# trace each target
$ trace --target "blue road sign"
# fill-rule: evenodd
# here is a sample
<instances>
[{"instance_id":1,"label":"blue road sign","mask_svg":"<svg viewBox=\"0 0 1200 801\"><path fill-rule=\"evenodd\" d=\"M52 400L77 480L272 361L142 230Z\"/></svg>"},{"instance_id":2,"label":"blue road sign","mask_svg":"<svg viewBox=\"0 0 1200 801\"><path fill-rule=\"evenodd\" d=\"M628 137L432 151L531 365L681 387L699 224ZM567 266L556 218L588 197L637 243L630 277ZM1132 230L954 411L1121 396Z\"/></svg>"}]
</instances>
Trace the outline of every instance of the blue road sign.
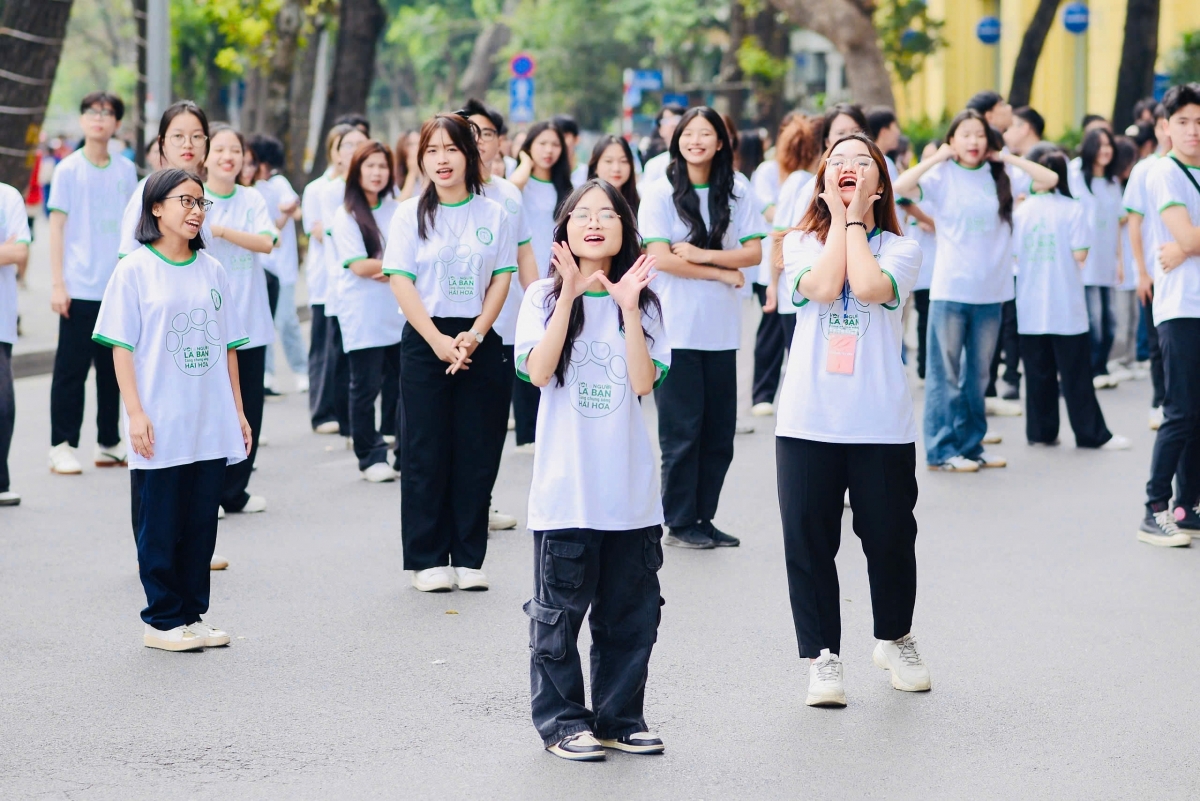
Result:
<instances>
[{"instance_id":1,"label":"blue road sign","mask_svg":"<svg viewBox=\"0 0 1200 801\"><path fill-rule=\"evenodd\" d=\"M661 70L635 70L633 74L632 88L638 89L642 91L661 91L663 87L663 78Z\"/></svg>"},{"instance_id":2,"label":"blue road sign","mask_svg":"<svg viewBox=\"0 0 1200 801\"><path fill-rule=\"evenodd\" d=\"M536 62L533 56L526 52L521 52L513 56L510 62L510 70L513 78L528 78L532 77L536 69Z\"/></svg>"},{"instance_id":3,"label":"blue road sign","mask_svg":"<svg viewBox=\"0 0 1200 801\"><path fill-rule=\"evenodd\" d=\"M980 19L977 25L976 32L977 37L982 43L990 45L996 44L1000 40L1001 32L1001 24L999 18L992 16L985 16Z\"/></svg>"},{"instance_id":4,"label":"blue road sign","mask_svg":"<svg viewBox=\"0 0 1200 801\"><path fill-rule=\"evenodd\" d=\"M509 113L509 121L513 123L529 123L535 119L534 106L534 94L535 90L534 79L530 78L512 78L510 82Z\"/></svg>"},{"instance_id":5,"label":"blue road sign","mask_svg":"<svg viewBox=\"0 0 1200 801\"><path fill-rule=\"evenodd\" d=\"M1088 6L1080 2L1072 2L1063 7L1062 22L1068 32L1078 35L1086 32L1089 24L1089 13Z\"/></svg>"},{"instance_id":6,"label":"blue road sign","mask_svg":"<svg viewBox=\"0 0 1200 801\"><path fill-rule=\"evenodd\" d=\"M1154 75L1153 92L1153 96L1155 100L1161 102L1166 92L1171 87L1171 78L1168 74L1157 73Z\"/></svg>"},{"instance_id":7,"label":"blue road sign","mask_svg":"<svg viewBox=\"0 0 1200 801\"><path fill-rule=\"evenodd\" d=\"M689 100L687 94L675 94L669 93L663 95L663 105L676 104L686 107L689 105Z\"/></svg>"}]
</instances>

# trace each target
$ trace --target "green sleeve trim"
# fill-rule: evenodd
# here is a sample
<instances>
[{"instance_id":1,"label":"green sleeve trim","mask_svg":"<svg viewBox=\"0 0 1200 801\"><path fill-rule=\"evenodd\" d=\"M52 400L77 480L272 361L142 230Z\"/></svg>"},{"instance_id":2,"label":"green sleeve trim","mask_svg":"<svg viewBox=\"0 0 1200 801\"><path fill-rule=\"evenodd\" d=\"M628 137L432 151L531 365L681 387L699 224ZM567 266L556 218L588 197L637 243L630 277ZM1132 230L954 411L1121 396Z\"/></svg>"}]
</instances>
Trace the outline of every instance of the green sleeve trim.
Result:
<instances>
[{"instance_id":1,"label":"green sleeve trim","mask_svg":"<svg viewBox=\"0 0 1200 801\"><path fill-rule=\"evenodd\" d=\"M349 264L359 261L366 260L368 257L364 255L359 255L346 260L343 263L343 268L349 268Z\"/></svg>"},{"instance_id":2,"label":"green sleeve trim","mask_svg":"<svg viewBox=\"0 0 1200 801\"><path fill-rule=\"evenodd\" d=\"M228 344L226 349L235 349L247 344L250 341L248 337L244 337L240 339Z\"/></svg>"},{"instance_id":3,"label":"green sleeve trim","mask_svg":"<svg viewBox=\"0 0 1200 801\"><path fill-rule=\"evenodd\" d=\"M57 212L61 213L65 215L69 213L68 211L52 206L47 207L48 212Z\"/></svg>"},{"instance_id":4,"label":"green sleeve trim","mask_svg":"<svg viewBox=\"0 0 1200 801\"><path fill-rule=\"evenodd\" d=\"M644 238L643 241L643 245L647 245L651 243L660 242L666 243L670 244L671 239L665 238Z\"/></svg>"},{"instance_id":5,"label":"green sleeve trim","mask_svg":"<svg viewBox=\"0 0 1200 801\"><path fill-rule=\"evenodd\" d=\"M1072 252L1086 252L1090 250L1090 246L1084 246L1086 247L1072 248Z\"/></svg>"},{"instance_id":6,"label":"green sleeve trim","mask_svg":"<svg viewBox=\"0 0 1200 801\"><path fill-rule=\"evenodd\" d=\"M28 245L31 244L31 239L26 239L23 238L15 240L15 243Z\"/></svg>"},{"instance_id":7,"label":"green sleeve trim","mask_svg":"<svg viewBox=\"0 0 1200 801\"><path fill-rule=\"evenodd\" d=\"M119 347L132 352L134 351L134 346L121 342L117 340L106 337L100 334L93 334L92 339L98 343L110 347Z\"/></svg>"},{"instance_id":8,"label":"green sleeve trim","mask_svg":"<svg viewBox=\"0 0 1200 801\"><path fill-rule=\"evenodd\" d=\"M492 275L495 276L500 274L516 272L518 268L515 266L507 266L509 267L500 268L493 271Z\"/></svg>"},{"instance_id":9,"label":"green sleeve trim","mask_svg":"<svg viewBox=\"0 0 1200 801\"><path fill-rule=\"evenodd\" d=\"M804 275L813 269L810 267L801 271L793 283L792 288L792 304L798 309L809 303L809 299L800 294L799 287L800 282ZM796 298L799 294L800 300L797 302Z\"/></svg>"},{"instance_id":10,"label":"green sleeve trim","mask_svg":"<svg viewBox=\"0 0 1200 801\"><path fill-rule=\"evenodd\" d=\"M523 241L518 242L518 246L520 247L529 244L531 241L531 237Z\"/></svg>"},{"instance_id":11,"label":"green sleeve trim","mask_svg":"<svg viewBox=\"0 0 1200 801\"><path fill-rule=\"evenodd\" d=\"M418 279L416 275L407 271L396 269L389 270L384 268L383 273L386 275L401 275L407 277L414 282Z\"/></svg>"},{"instance_id":12,"label":"green sleeve trim","mask_svg":"<svg viewBox=\"0 0 1200 801\"><path fill-rule=\"evenodd\" d=\"M262 235L267 235L272 237L273 244L278 242L278 234L272 231L260 231L259 234Z\"/></svg>"},{"instance_id":13,"label":"green sleeve trim","mask_svg":"<svg viewBox=\"0 0 1200 801\"><path fill-rule=\"evenodd\" d=\"M767 233L755 233L739 239L739 243L744 244L750 240L759 239L763 239L767 237Z\"/></svg>"},{"instance_id":14,"label":"green sleeve trim","mask_svg":"<svg viewBox=\"0 0 1200 801\"><path fill-rule=\"evenodd\" d=\"M1125 206L1124 208L1126 212L1140 216L1145 216L1143 212L1137 209L1131 207Z\"/></svg>"},{"instance_id":15,"label":"green sleeve trim","mask_svg":"<svg viewBox=\"0 0 1200 801\"><path fill-rule=\"evenodd\" d=\"M669 371L669 367L666 365L656 360L652 360L658 369L660 374L656 381L655 381L652 388L657 389L663 383Z\"/></svg>"},{"instance_id":16,"label":"green sleeve trim","mask_svg":"<svg viewBox=\"0 0 1200 801\"><path fill-rule=\"evenodd\" d=\"M893 287L893 291L895 296L895 301L891 306L885 303L881 304L883 308L890 311L899 308L900 302L900 297L897 283L893 275L886 270L881 270L881 272L888 277Z\"/></svg>"},{"instance_id":17,"label":"green sleeve trim","mask_svg":"<svg viewBox=\"0 0 1200 801\"><path fill-rule=\"evenodd\" d=\"M772 202L763 207L761 213L765 214L767 210L771 208L776 206L776 203Z\"/></svg>"},{"instance_id":18,"label":"green sleeve trim","mask_svg":"<svg viewBox=\"0 0 1200 801\"><path fill-rule=\"evenodd\" d=\"M1168 208L1175 206L1185 206L1185 204L1181 202L1177 201L1170 201L1160 207L1159 212L1160 214Z\"/></svg>"},{"instance_id":19,"label":"green sleeve trim","mask_svg":"<svg viewBox=\"0 0 1200 801\"><path fill-rule=\"evenodd\" d=\"M515 370L517 377L529 383L532 383L525 366L529 353L526 353L519 356L515 359Z\"/></svg>"}]
</instances>

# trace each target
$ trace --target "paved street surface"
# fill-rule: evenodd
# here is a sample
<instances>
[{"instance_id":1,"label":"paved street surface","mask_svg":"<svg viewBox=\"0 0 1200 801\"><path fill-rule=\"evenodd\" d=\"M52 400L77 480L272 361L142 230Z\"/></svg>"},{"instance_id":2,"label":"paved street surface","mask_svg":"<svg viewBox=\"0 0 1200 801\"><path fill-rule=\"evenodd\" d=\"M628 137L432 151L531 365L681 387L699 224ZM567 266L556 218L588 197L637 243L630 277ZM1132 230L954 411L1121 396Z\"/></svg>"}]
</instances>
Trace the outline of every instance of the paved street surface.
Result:
<instances>
[{"instance_id":1,"label":"paved street surface","mask_svg":"<svg viewBox=\"0 0 1200 801\"><path fill-rule=\"evenodd\" d=\"M213 578L211 621L234 635L233 647L183 655L144 649L126 471L89 469L81 478L47 473L49 377L17 381L18 431L10 460L23 504L0 514L0 798L227 799L424 798L582 799L921 798L1195 798L1200 792L1200 680L1200 548L1161 550L1134 541L1153 436L1146 428L1149 382L1130 383L1101 396L1110 427L1135 442L1130 453L1076 451L1064 418L1063 447L1035 450L1024 445L1023 418L992 419L1012 466L973 475L919 474L919 589L915 629L935 683L931 694L900 694L872 664L870 600L862 552L845 517L841 568L848 709L818 710L803 706L807 666L798 659L788 604L775 485L772 420L756 419L757 433L740 436L717 523L743 539L742 548L699 552L668 549L661 576L666 602L647 695L647 718L668 744L662 757L613 756L605 764L570 764L545 754L529 720L527 623L520 606L531 595L531 544L524 530L493 535L486 565L491 592L420 595L400 568L399 485L367 485L339 439L309 433L304 395L267 405L266 437L251 489L269 498L268 512L222 522L217 548L233 565ZM523 519L533 457L514 453L511 438L494 500ZM89 456L95 426L87 422L82 455ZM750 350L742 350L743 385L749 384ZM747 339L758 313L747 306Z\"/></svg>"}]
</instances>

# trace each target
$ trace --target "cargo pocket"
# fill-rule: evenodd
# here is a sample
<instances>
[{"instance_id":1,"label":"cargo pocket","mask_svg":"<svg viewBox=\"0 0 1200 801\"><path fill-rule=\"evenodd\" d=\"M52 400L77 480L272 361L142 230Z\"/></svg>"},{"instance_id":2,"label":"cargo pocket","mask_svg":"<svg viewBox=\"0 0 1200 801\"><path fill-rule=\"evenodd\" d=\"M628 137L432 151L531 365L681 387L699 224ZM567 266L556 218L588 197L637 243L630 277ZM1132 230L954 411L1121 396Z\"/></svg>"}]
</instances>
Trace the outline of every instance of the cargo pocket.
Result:
<instances>
[{"instance_id":1,"label":"cargo pocket","mask_svg":"<svg viewBox=\"0 0 1200 801\"><path fill-rule=\"evenodd\" d=\"M661 526L655 526L647 529L644 544L645 562L646 568L652 572L657 572L663 565L664 557L661 542L663 534Z\"/></svg>"},{"instance_id":2,"label":"cargo pocket","mask_svg":"<svg viewBox=\"0 0 1200 801\"><path fill-rule=\"evenodd\" d=\"M555 540L547 540L543 566L543 580L551 586L573 589L577 589L583 584L586 566L584 561L585 543Z\"/></svg>"},{"instance_id":3,"label":"cargo pocket","mask_svg":"<svg viewBox=\"0 0 1200 801\"><path fill-rule=\"evenodd\" d=\"M565 657L567 649L567 621L564 609L549 606L536 599L531 599L522 608L530 619L530 650L537 660L547 659L557 661Z\"/></svg>"}]
</instances>

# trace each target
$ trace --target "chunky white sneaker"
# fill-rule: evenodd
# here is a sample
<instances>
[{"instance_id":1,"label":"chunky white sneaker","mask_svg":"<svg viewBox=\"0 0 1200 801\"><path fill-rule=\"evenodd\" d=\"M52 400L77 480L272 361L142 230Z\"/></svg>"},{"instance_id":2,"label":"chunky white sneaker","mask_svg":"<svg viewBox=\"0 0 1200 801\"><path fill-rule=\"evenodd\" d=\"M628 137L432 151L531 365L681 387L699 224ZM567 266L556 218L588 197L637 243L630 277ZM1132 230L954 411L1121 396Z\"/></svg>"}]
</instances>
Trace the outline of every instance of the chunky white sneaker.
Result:
<instances>
[{"instance_id":1,"label":"chunky white sneaker","mask_svg":"<svg viewBox=\"0 0 1200 801\"><path fill-rule=\"evenodd\" d=\"M423 592L447 592L452 590L454 584L453 573L448 572L448 568L440 566L419 571L413 571L411 581L413 587Z\"/></svg>"},{"instance_id":2,"label":"chunky white sneaker","mask_svg":"<svg viewBox=\"0 0 1200 801\"><path fill-rule=\"evenodd\" d=\"M1135 377L1133 372L1123 366L1118 365L1116 368L1109 366L1109 373L1112 378L1119 383L1126 381L1133 380Z\"/></svg>"},{"instance_id":3,"label":"chunky white sneaker","mask_svg":"<svg viewBox=\"0 0 1200 801\"><path fill-rule=\"evenodd\" d=\"M980 465L974 461L959 455L951 458L940 464L930 464L927 469L934 471L953 472L976 472L980 469Z\"/></svg>"},{"instance_id":4,"label":"chunky white sneaker","mask_svg":"<svg viewBox=\"0 0 1200 801\"><path fill-rule=\"evenodd\" d=\"M822 649L819 658L810 662L809 684L806 705L811 706L821 706L842 707L846 706L846 700L843 679L843 666L837 654L830 653L829 649Z\"/></svg>"},{"instance_id":5,"label":"chunky white sneaker","mask_svg":"<svg viewBox=\"0 0 1200 801\"><path fill-rule=\"evenodd\" d=\"M752 406L750 412L752 416L759 417L766 417L774 415L775 410L773 403L767 402L760 402Z\"/></svg>"},{"instance_id":6,"label":"chunky white sneaker","mask_svg":"<svg viewBox=\"0 0 1200 801\"><path fill-rule=\"evenodd\" d=\"M389 446L393 446L396 444L397 438L395 435L388 435L384 434L382 438L385 444Z\"/></svg>"},{"instance_id":7,"label":"chunky white sneaker","mask_svg":"<svg viewBox=\"0 0 1200 801\"><path fill-rule=\"evenodd\" d=\"M159 630L147 624L144 631L143 642L146 647L169 651L185 651L202 649L204 645L204 637L194 632L187 626L182 625L166 631Z\"/></svg>"},{"instance_id":8,"label":"chunky white sneaker","mask_svg":"<svg viewBox=\"0 0 1200 801\"><path fill-rule=\"evenodd\" d=\"M516 425L515 419L511 415L507 422L507 431L515 431Z\"/></svg>"},{"instance_id":9,"label":"chunky white sneaker","mask_svg":"<svg viewBox=\"0 0 1200 801\"><path fill-rule=\"evenodd\" d=\"M1157 431L1161 426L1164 420L1164 414L1162 406L1150 408L1149 417L1149 426L1150 430Z\"/></svg>"},{"instance_id":10,"label":"chunky white sneaker","mask_svg":"<svg viewBox=\"0 0 1200 801\"><path fill-rule=\"evenodd\" d=\"M187 627L198 636L204 638L204 647L217 647L226 646L230 644L231 639L227 632L214 627L209 624L202 621L196 621Z\"/></svg>"},{"instance_id":11,"label":"chunky white sneaker","mask_svg":"<svg viewBox=\"0 0 1200 801\"><path fill-rule=\"evenodd\" d=\"M1001 434L993 432L989 430L982 439L982 444L988 445L989 444L1000 444L1003 438Z\"/></svg>"},{"instance_id":12,"label":"chunky white sneaker","mask_svg":"<svg viewBox=\"0 0 1200 801\"><path fill-rule=\"evenodd\" d=\"M908 692L918 692L931 690L931 682L929 670L920 657L915 639L910 633L896 641L879 641L873 653L873 662L877 667L890 671L892 684L895 689Z\"/></svg>"},{"instance_id":13,"label":"chunky white sneaker","mask_svg":"<svg viewBox=\"0 0 1200 801\"><path fill-rule=\"evenodd\" d=\"M752 434L756 430L754 424L738 422L735 426L735 434L738 435Z\"/></svg>"},{"instance_id":14,"label":"chunky white sneaker","mask_svg":"<svg viewBox=\"0 0 1200 801\"><path fill-rule=\"evenodd\" d=\"M535 453L535 443L527 443L515 446L515 451L518 453L531 455Z\"/></svg>"},{"instance_id":15,"label":"chunky white sneaker","mask_svg":"<svg viewBox=\"0 0 1200 801\"><path fill-rule=\"evenodd\" d=\"M77 475L82 473L82 467L76 455L76 449L71 447L68 443L63 442L51 449L49 453L49 467L51 472L64 475Z\"/></svg>"},{"instance_id":16,"label":"chunky white sneaker","mask_svg":"<svg viewBox=\"0 0 1200 801\"><path fill-rule=\"evenodd\" d=\"M308 376L304 374L296 374L294 377L296 392L301 393L305 393L309 391L309 387L310 385Z\"/></svg>"},{"instance_id":17,"label":"chunky white sneaker","mask_svg":"<svg viewBox=\"0 0 1200 801\"><path fill-rule=\"evenodd\" d=\"M372 483L382 483L395 481L396 476L396 472L385 462L376 463L361 471L363 478Z\"/></svg>"},{"instance_id":18,"label":"chunky white sneaker","mask_svg":"<svg viewBox=\"0 0 1200 801\"><path fill-rule=\"evenodd\" d=\"M1101 374L1093 377L1093 383L1094 389L1108 389L1115 388L1119 385L1119 381L1112 374Z\"/></svg>"},{"instance_id":19,"label":"chunky white sneaker","mask_svg":"<svg viewBox=\"0 0 1200 801\"><path fill-rule=\"evenodd\" d=\"M1109 441L1104 444L1100 449L1114 451L1131 449L1132 445L1131 441L1127 438L1121 435L1114 434Z\"/></svg>"},{"instance_id":20,"label":"chunky white sneaker","mask_svg":"<svg viewBox=\"0 0 1200 801\"><path fill-rule=\"evenodd\" d=\"M251 495L243 508L238 512L244 514L260 513L267 509L267 501L264 496Z\"/></svg>"},{"instance_id":21,"label":"chunky white sneaker","mask_svg":"<svg viewBox=\"0 0 1200 801\"><path fill-rule=\"evenodd\" d=\"M1002 456L984 451L974 460L978 464L980 468L1002 468L1007 466L1007 460Z\"/></svg>"},{"instance_id":22,"label":"chunky white sneaker","mask_svg":"<svg viewBox=\"0 0 1200 801\"><path fill-rule=\"evenodd\" d=\"M21 497L18 493L11 491L0 492L0 506L15 506L20 505Z\"/></svg>"},{"instance_id":23,"label":"chunky white sneaker","mask_svg":"<svg viewBox=\"0 0 1200 801\"><path fill-rule=\"evenodd\" d=\"M485 591L489 589L488 579L481 569L475 569L460 567L453 568L454 574L454 582L460 590L471 591Z\"/></svg>"},{"instance_id":24,"label":"chunky white sneaker","mask_svg":"<svg viewBox=\"0 0 1200 801\"><path fill-rule=\"evenodd\" d=\"M105 447L97 443L94 452L94 465L101 468L112 467L123 467L127 466L127 452L125 444L122 440L114 446L109 447Z\"/></svg>"},{"instance_id":25,"label":"chunky white sneaker","mask_svg":"<svg viewBox=\"0 0 1200 801\"><path fill-rule=\"evenodd\" d=\"M340 433L340 425L335 421L327 421L318 425L313 429L315 433L325 435L334 435Z\"/></svg>"},{"instance_id":26,"label":"chunky white sneaker","mask_svg":"<svg viewBox=\"0 0 1200 801\"><path fill-rule=\"evenodd\" d=\"M987 397L985 400L985 414L989 416L1023 416L1023 411L1021 404L1016 401L1006 400L996 397Z\"/></svg>"},{"instance_id":27,"label":"chunky white sneaker","mask_svg":"<svg viewBox=\"0 0 1200 801\"><path fill-rule=\"evenodd\" d=\"M546 746L546 750L550 753L561 758L573 761L603 761L606 757L604 749L600 742L589 732L585 731L568 736L556 743Z\"/></svg>"},{"instance_id":28,"label":"chunky white sneaker","mask_svg":"<svg viewBox=\"0 0 1200 801\"><path fill-rule=\"evenodd\" d=\"M489 511L489 517L488 528L493 531L506 530L517 528L518 523L517 518L494 509Z\"/></svg>"},{"instance_id":29,"label":"chunky white sneaker","mask_svg":"<svg viewBox=\"0 0 1200 801\"><path fill-rule=\"evenodd\" d=\"M223 570L227 569L230 563L227 558L214 554L210 560L210 570L215 571Z\"/></svg>"},{"instance_id":30,"label":"chunky white sneaker","mask_svg":"<svg viewBox=\"0 0 1200 801\"><path fill-rule=\"evenodd\" d=\"M647 755L652 754L660 754L664 752L665 746L661 738L648 732L643 731L626 735L620 738L608 739L602 738L598 740L605 748L609 748L627 753Z\"/></svg>"},{"instance_id":31,"label":"chunky white sneaker","mask_svg":"<svg viewBox=\"0 0 1200 801\"><path fill-rule=\"evenodd\" d=\"M225 519L226 513L223 506L218 505L217 518L219 520Z\"/></svg>"},{"instance_id":32,"label":"chunky white sneaker","mask_svg":"<svg viewBox=\"0 0 1200 801\"><path fill-rule=\"evenodd\" d=\"M1162 547L1186 547L1190 546L1192 538L1190 533L1180 528L1173 512L1169 508L1154 512L1148 510L1137 532L1137 539L1144 543Z\"/></svg>"}]
</instances>

